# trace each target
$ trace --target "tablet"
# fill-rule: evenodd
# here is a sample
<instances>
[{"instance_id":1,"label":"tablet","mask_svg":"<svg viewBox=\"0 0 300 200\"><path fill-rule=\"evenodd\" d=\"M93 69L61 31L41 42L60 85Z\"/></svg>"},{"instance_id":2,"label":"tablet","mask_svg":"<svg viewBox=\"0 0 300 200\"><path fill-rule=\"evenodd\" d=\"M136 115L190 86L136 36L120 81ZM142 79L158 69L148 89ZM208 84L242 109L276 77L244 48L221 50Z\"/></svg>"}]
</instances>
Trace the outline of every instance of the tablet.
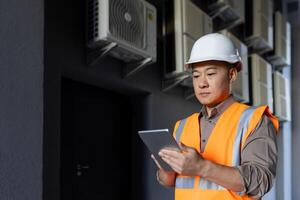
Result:
<instances>
[{"instance_id":1,"label":"tablet","mask_svg":"<svg viewBox=\"0 0 300 200\"><path fill-rule=\"evenodd\" d=\"M174 171L166 162L162 160L160 156L158 154L161 149L168 147L175 148L179 150L180 150L180 148L173 136L169 133L168 129L159 129L155 130L146 130L138 131L138 134L149 150L154 156L163 169L167 171Z\"/></svg>"}]
</instances>

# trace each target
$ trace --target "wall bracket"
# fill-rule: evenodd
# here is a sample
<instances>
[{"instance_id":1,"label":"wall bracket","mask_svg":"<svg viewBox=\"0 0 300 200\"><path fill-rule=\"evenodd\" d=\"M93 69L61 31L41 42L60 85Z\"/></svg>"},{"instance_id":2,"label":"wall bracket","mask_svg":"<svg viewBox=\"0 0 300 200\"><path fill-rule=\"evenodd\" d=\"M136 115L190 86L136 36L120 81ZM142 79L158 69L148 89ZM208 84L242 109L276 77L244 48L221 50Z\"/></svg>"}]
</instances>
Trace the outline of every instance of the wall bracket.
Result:
<instances>
[{"instance_id":1,"label":"wall bracket","mask_svg":"<svg viewBox=\"0 0 300 200\"><path fill-rule=\"evenodd\" d=\"M88 50L87 59L87 61L88 65L93 66L100 60L105 56L113 49L116 47L117 47L117 43L113 42L105 46L100 48L98 48L94 50Z\"/></svg>"},{"instance_id":2,"label":"wall bracket","mask_svg":"<svg viewBox=\"0 0 300 200\"><path fill-rule=\"evenodd\" d=\"M126 78L134 74L142 69L146 66L150 64L151 62L152 64L152 59L153 58L150 57L146 58L140 61L134 62L132 62L126 63L126 65L123 70L123 78Z\"/></svg>"},{"instance_id":3,"label":"wall bracket","mask_svg":"<svg viewBox=\"0 0 300 200\"><path fill-rule=\"evenodd\" d=\"M170 90L176 86L180 84L186 79L190 76L188 74L184 74L184 75L173 78L167 79L162 82L162 91L165 92L169 91Z\"/></svg>"},{"instance_id":4,"label":"wall bracket","mask_svg":"<svg viewBox=\"0 0 300 200\"><path fill-rule=\"evenodd\" d=\"M112 50L118 46L119 45L115 42L112 42L107 45L100 48L94 49L92 50L88 50L87 57L87 62L89 66L94 66ZM126 78L141 70L142 68L151 63L152 63L152 58L150 57L137 61L131 62L127 62L123 70L123 78Z\"/></svg>"}]
</instances>

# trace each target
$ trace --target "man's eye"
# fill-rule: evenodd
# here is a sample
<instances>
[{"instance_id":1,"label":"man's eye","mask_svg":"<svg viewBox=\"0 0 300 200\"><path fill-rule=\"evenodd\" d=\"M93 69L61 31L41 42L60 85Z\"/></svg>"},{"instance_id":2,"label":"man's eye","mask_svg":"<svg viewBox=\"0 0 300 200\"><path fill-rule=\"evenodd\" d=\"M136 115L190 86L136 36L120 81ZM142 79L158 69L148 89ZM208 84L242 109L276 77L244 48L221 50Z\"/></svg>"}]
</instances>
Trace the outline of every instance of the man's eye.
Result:
<instances>
[{"instance_id":1,"label":"man's eye","mask_svg":"<svg viewBox=\"0 0 300 200\"><path fill-rule=\"evenodd\" d=\"M212 76L216 74L217 73L209 73L206 75L211 76Z\"/></svg>"},{"instance_id":2,"label":"man's eye","mask_svg":"<svg viewBox=\"0 0 300 200\"><path fill-rule=\"evenodd\" d=\"M193 75L193 78L198 78L200 76L198 75Z\"/></svg>"}]
</instances>

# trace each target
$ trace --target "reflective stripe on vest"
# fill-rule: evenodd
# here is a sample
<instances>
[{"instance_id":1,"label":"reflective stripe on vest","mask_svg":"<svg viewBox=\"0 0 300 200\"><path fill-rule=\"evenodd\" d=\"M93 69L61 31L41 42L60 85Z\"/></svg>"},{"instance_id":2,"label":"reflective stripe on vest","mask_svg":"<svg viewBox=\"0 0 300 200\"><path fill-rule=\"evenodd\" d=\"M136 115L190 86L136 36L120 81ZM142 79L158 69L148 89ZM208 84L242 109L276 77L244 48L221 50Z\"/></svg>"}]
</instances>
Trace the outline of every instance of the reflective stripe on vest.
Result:
<instances>
[{"instance_id":1,"label":"reflective stripe on vest","mask_svg":"<svg viewBox=\"0 0 300 200\"><path fill-rule=\"evenodd\" d=\"M175 138L178 143L180 142L180 138L182 133L183 133L183 129L187 120L187 118L186 118L182 120L181 120L175 134Z\"/></svg>"},{"instance_id":2,"label":"reflective stripe on vest","mask_svg":"<svg viewBox=\"0 0 300 200\"><path fill-rule=\"evenodd\" d=\"M221 186L210 181L203 178L201 178L200 181L199 185L199 189L203 189L218 190L224 190L225 188Z\"/></svg>"},{"instance_id":3,"label":"reflective stripe on vest","mask_svg":"<svg viewBox=\"0 0 300 200\"><path fill-rule=\"evenodd\" d=\"M238 125L238 127L236 137L234 142L233 151L232 162L232 166L238 166L240 163L240 157L241 150L240 152L240 147L242 140L248 129L248 127L250 120L253 115L254 112L257 107L253 107L255 106L247 108L242 114Z\"/></svg>"},{"instance_id":4,"label":"reflective stripe on vest","mask_svg":"<svg viewBox=\"0 0 300 200\"><path fill-rule=\"evenodd\" d=\"M234 143L233 150L233 155L232 166L236 166L240 164L240 147L243 136L246 134L250 120L253 115L254 112L257 107L248 107L245 111L244 110L240 118ZM181 177L177 177L176 180L175 187L178 188L194 188L194 186L195 178L187 177L185 178ZM200 178L199 186L198 187L199 189L220 190L224 190L225 188L221 186L203 178ZM181 120L177 129L175 133L176 139L178 143L183 132L184 125L186 124L187 118L182 120Z\"/></svg>"},{"instance_id":5,"label":"reflective stripe on vest","mask_svg":"<svg viewBox=\"0 0 300 200\"><path fill-rule=\"evenodd\" d=\"M175 182L176 188L192 188L194 187L195 179L196 178L184 177L177 177L176 180L176 184Z\"/></svg>"}]
</instances>

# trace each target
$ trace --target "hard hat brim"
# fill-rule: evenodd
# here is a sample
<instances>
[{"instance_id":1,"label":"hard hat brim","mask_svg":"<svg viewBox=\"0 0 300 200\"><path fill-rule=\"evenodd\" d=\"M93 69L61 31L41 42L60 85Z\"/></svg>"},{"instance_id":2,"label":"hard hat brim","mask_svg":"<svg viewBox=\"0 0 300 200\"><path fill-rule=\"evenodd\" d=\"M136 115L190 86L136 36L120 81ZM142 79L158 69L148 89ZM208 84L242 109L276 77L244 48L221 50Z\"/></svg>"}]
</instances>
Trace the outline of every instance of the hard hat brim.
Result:
<instances>
[{"instance_id":1,"label":"hard hat brim","mask_svg":"<svg viewBox=\"0 0 300 200\"><path fill-rule=\"evenodd\" d=\"M235 56L231 57L233 58L229 58L225 59L220 57L221 58L216 57L212 57L202 58L194 60L189 60L185 65L185 69L189 69L190 68L192 64L199 63L207 61L221 61L231 63L231 64L238 63L236 67L239 72L242 68L242 62L240 58L241 57Z\"/></svg>"}]
</instances>

